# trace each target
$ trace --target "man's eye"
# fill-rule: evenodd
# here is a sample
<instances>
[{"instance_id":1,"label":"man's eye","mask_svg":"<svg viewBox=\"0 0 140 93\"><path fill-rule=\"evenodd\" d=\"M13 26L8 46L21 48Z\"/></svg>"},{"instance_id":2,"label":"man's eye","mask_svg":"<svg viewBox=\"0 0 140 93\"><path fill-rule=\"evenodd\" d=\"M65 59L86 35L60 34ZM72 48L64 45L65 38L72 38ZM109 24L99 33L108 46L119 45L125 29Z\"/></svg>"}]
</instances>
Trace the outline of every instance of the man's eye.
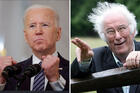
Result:
<instances>
[{"instance_id":1,"label":"man's eye","mask_svg":"<svg viewBox=\"0 0 140 93\"><path fill-rule=\"evenodd\" d=\"M110 34L114 33L114 30L111 29L106 31L108 32L106 33Z\"/></svg>"},{"instance_id":2,"label":"man's eye","mask_svg":"<svg viewBox=\"0 0 140 93\"><path fill-rule=\"evenodd\" d=\"M47 24L42 24L42 26L50 26Z\"/></svg>"},{"instance_id":3,"label":"man's eye","mask_svg":"<svg viewBox=\"0 0 140 93\"><path fill-rule=\"evenodd\" d=\"M111 34L115 32L113 31L108 31L107 33Z\"/></svg>"},{"instance_id":4,"label":"man's eye","mask_svg":"<svg viewBox=\"0 0 140 93\"><path fill-rule=\"evenodd\" d=\"M118 28L119 30L123 30L127 28L124 26Z\"/></svg>"},{"instance_id":5,"label":"man's eye","mask_svg":"<svg viewBox=\"0 0 140 93\"><path fill-rule=\"evenodd\" d=\"M35 25L31 25L28 27L32 28L36 26Z\"/></svg>"}]
</instances>

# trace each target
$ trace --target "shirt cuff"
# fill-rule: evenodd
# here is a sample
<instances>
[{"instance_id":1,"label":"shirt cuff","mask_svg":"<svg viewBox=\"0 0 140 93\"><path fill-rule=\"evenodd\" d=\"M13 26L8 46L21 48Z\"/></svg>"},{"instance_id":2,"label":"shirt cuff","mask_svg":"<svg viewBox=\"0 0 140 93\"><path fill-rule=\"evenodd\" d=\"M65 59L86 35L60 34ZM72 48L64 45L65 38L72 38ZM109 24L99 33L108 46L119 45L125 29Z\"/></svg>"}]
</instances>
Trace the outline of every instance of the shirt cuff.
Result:
<instances>
[{"instance_id":1,"label":"shirt cuff","mask_svg":"<svg viewBox=\"0 0 140 93\"><path fill-rule=\"evenodd\" d=\"M54 91L63 91L64 87L66 83L66 81L60 74L60 77L57 81L53 82L49 82Z\"/></svg>"},{"instance_id":2,"label":"shirt cuff","mask_svg":"<svg viewBox=\"0 0 140 93\"><path fill-rule=\"evenodd\" d=\"M6 83L2 84L0 84L0 91L4 90Z\"/></svg>"},{"instance_id":3,"label":"shirt cuff","mask_svg":"<svg viewBox=\"0 0 140 93\"><path fill-rule=\"evenodd\" d=\"M83 62L79 62L79 64L80 70L84 72L88 70L92 60L92 57L91 59L82 61Z\"/></svg>"}]
</instances>

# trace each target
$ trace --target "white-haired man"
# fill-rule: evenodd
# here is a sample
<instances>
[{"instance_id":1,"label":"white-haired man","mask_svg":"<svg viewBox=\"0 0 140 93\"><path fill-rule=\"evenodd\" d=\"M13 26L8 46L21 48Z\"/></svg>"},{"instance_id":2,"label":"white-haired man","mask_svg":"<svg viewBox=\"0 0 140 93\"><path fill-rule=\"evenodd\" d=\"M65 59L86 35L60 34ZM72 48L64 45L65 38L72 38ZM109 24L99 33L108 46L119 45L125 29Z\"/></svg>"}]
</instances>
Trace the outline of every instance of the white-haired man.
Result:
<instances>
[{"instance_id":1,"label":"white-haired man","mask_svg":"<svg viewBox=\"0 0 140 93\"><path fill-rule=\"evenodd\" d=\"M137 33L137 29L135 17L124 5L116 3L112 3L104 2L103 3L99 2L97 8L93 9L93 14L92 12L89 16L89 21L93 23L94 23L95 31L97 31L100 37L106 42L108 46L106 46L98 48L92 50L86 43L78 38L76 38L71 42L73 43L78 47L76 51L77 58L76 58L72 64L71 68L71 72L72 78L85 75L87 74L105 70L119 67L123 66L129 68L129 69L134 68L140 67L140 43L136 42L134 39ZM132 85L134 86L124 86L119 88L115 88L103 89L97 90L98 93L140 93L140 88L136 85Z\"/></svg>"},{"instance_id":2,"label":"white-haired man","mask_svg":"<svg viewBox=\"0 0 140 93\"><path fill-rule=\"evenodd\" d=\"M68 90L69 86L69 62L62 57L56 50L56 42L60 40L61 36L61 28L59 25L59 20L58 15L53 9L46 6L40 5L34 5L30 7L25 11L24 20L24 36L26 40L26 41L32 50L33 54L30 58L22 62L18 63L22 67L22 71L21 74L23 72L25 68L32 64L41 64L42 71L37 75L31 78L28 78L23 82L22 83L18 90L22 90L39 91L47 91L45 90L51 91L49 90L58 91ZM16 90L17 80L14 78L8 78L10 79L6 82L4 77L0 74L0 82L1 90ZM10 57L1 57L0 60L0 67L1 67L0 71L1 73L2 72L4 67L15 64L17 63ZM18 77L22 77L20 73ZM61 70L58 69L61 68Z\"/></svg>"}]
</instances>

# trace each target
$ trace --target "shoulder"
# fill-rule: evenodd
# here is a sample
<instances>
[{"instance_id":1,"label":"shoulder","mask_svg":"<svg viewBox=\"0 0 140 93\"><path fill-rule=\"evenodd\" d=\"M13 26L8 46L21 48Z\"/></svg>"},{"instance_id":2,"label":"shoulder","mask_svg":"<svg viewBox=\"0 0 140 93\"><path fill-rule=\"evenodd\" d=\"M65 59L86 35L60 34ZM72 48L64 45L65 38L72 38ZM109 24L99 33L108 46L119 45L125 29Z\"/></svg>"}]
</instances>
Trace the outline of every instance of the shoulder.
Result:
<instances>
[{"instance_id":1,"label":"shoulder","mask_svg":"<svg viewBox=\"0 0 140 93\"><path fill-rule=\"evenodd\" d=\"M32 64L32 55L31 57L24 60L18 63L19 64L24 68L25 67Z\"/></svg>"},{"instance_id":2,"label":"shoulder","mask_svg":"<svg viewBox=\"0 0 140 93\"><path fill-rule=\"evenodd\" d=\"M134 40L136 52L138 50L140 50L140 42L138 42Z\"/></svg>"},{"instance_id":3,"label":"shoulder","mask_svg":"<svg viewBox=\"0 0 140 93\"><path fill-rule=\"evenodd\" d=\"M113 54L112 53L109 47L107 46L102 46L104 47L95 48L93 49L94 55L94 59L101 59L109 57Z\"/></svg>"},{"instance_id":4,"label":"shoulder","mask_svg":"<svg viewBox=\"0 0 140 93\"><path fill-rule=\"evenodd\" d=\"M58 56L60 59L60 65L67 66L69 66L69 61L62 56L61 56L59 52L58 51Z\"/></svg>"},{"instance_id":5,"label":"shoulder","mask_svg":"<svg viewBox=\"0 0 140 93\"><path fill-rule=\"evenodd\" d=\"M102 46L104 47L93 48L94 53L105 53L111 51L108 46Z\"/></svg>"}]
</instances>

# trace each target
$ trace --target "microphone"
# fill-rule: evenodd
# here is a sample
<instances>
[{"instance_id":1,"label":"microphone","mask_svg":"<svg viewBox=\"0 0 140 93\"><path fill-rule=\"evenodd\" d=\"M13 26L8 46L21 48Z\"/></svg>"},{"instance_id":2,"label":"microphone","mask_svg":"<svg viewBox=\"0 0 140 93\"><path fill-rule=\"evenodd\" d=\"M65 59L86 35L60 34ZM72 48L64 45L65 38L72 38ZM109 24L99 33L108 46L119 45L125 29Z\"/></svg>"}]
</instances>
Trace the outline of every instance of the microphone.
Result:
<instances>
[{"instance_id":1,"label":"microphone","mask_svg":"<svg viewBox=\"0 0 140 93\"><path fill-rule=\"evenodd\" d=\"M28 77L30 78L31 77L37 74L41 71L41 66L38 64L33 64L35 65L31 65L26 68L25 69L23 72L22 74L21 72L21 77L18 81L16 86L16 90L20 90L19 89L24 80Z\"/></svg>"},{"instance_id":2,"label":"microphone","mask_svg":"<svg viewBox=\"0 0 140 93\"><path fill-rule=\"evenodd\" d=\"M31 65L26 68L23 73L23 78L24 76L31 77L37 74L41 71L41 66L38 64L33 64L35 65Z\"/></svg>"},{"instance_id":3,"label":"microphone","mask_svg":"<svg viewBox=\"0 0 140 93\"><path fill-rule=\"evenodd\" d=\"M22 69L21 70L21 65L17 64L16 65L8 66L5 67L2 73L2 75L7 81L9 77L12 77L20 73Z\"/></svg>"}]
</instances>

